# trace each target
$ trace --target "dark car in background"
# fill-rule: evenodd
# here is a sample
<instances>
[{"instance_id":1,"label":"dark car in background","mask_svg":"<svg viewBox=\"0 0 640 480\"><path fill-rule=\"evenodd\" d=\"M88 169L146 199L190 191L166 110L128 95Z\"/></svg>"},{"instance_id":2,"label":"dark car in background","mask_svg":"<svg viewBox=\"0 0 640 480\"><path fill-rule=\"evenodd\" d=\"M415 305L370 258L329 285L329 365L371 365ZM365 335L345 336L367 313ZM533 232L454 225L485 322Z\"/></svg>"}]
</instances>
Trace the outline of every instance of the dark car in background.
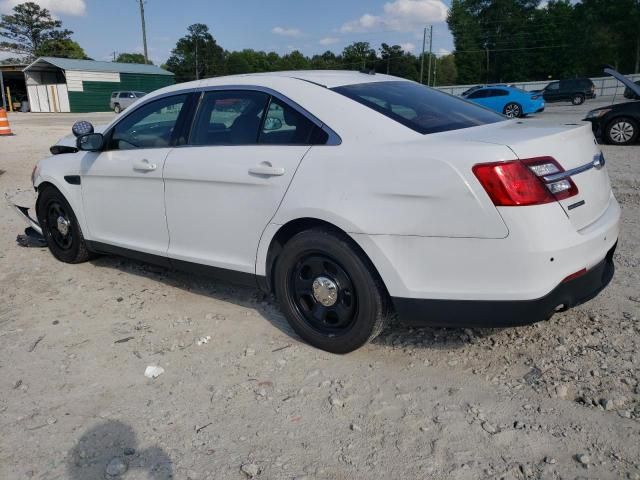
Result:
<instances>
[{"instance_id":1,"label":"dark car in background","mask_svg":"<svg viewBox=\"0 0 640 480\"><path fill-rule=\"evenodd\" d=\"M581 105L587 99L596 99L595 87L594 83L588 78L576 78L550 82L542 91L545 102L550 102L571 101L573 105Z\"/></svg>"},{"instance_id":2,"label":"dark car in background","mask_svg":"<svg viewBox=\"0 0 640 480\"><path fill-rule=\"evenodd\" d=\"M632 91L630 87L626 87L625 89L624 96L626 98L634 100L640 100L640 95L636 94ZM639 80L634 83L639 86L640 86L640 80Z\"/></svg>"},{"instance_id":3,"label":"dark car in background","mask_svg":"<svg viewBox=\"0 0 640 480\"><path fill-rule=\"evenodd\" d=\"M584 119L591 122L595 136L603 140L607 143L615 145L631 145L638 141L640 137L640 100L626 102L602 107L590 111ZM604 71L615 78L626 86L629 91L638 98L640 98L640 85L636 82L635 84L611 67L606 67Z\"/></svg>"}]
</instances>

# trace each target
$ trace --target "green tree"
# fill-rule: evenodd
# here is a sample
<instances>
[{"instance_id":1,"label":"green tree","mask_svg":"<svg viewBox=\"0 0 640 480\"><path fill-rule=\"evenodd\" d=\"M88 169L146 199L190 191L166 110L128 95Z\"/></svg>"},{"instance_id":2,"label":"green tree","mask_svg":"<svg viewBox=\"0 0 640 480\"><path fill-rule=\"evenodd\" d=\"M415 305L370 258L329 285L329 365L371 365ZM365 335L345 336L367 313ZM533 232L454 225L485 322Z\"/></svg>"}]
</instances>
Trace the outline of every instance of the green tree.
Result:
<instances>
[{"instance_id":1,"label":"green tree","mask_svg":"<svg viewBox=\"0 0 640 480\"><path fill-rule=\"evenodd\" d=\"M89 59L82 47L76 42L70 39L50 39L43 42L38 51L38 56L47 56L63 58L84 59Z\"/></svg>"},{"instance_id":2,"label":"green tree","mask_svg":"<svg viewBox=\"0 0 640 480\"><path fill-rule=\"evenodd\" d=\"M12 14L3 14L0 18L0 37L8 39L0 43L0 51L10 52L16 54L26 56L28 61L49 52L54 51L65 56L78 55L81 50L77 43L71 41L70 37L73 32L67 29L63 29L61 21L53 19L49 11L32 2L28 2L14 6Z\"/></svg>"},{"instance_id":3,"label":"green tree","mask_svg":"<svg viewBox=\"0 0 640 480\"><path fill-rule=\"evenodd\" d=\"M177 81L186 81L220 75L225 73L225 54L223 49L219 46L206 25L202 24L194 24L188 27L188 34L179 40L166 63L167 69L175 74Z\"/></svg>"},{"instance_id":4,"label":"green tree","mask_svg":"<svg viewBox=\"0 0 640 480\"><path fill-rule=\"evenodd\" d=\"M435 85L454 85L457 81L457 70L455 57L452 53L448 55L445 55L436 60L436 80Z\"/></svg>"},{"instance_id":5,"label":"green tree","mask_svg":"<svg viewBox=\"0 0 640 480\"><path fill-rule=\"evenodd\" d=\"M349 70L353 70L370 69L375 68L377 61L376 51L370 47L369 42L355 42L345 47L342 53L343 66L342 68Z\"/></svg>"},{"instance_id":6,"label":"green tree","mask_svg":"<svg viewBox=\"0 0 640 480\"><path fill-rule=\"evenodd\" d=\"M139 53L120 53L114 62L125 63L146 64L145 59L143 54ZM154 64L150 61L149 62L150 64Z\"/></svg>"}]
</instances>

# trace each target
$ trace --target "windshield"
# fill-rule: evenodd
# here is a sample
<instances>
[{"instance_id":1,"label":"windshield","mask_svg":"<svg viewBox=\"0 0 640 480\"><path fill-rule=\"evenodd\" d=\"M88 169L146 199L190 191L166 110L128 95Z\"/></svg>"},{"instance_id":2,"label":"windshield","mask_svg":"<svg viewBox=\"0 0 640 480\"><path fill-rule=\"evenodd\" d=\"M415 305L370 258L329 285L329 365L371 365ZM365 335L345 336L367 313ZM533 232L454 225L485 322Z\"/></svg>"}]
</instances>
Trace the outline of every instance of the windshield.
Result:
<instances>
[{"instance_id":1,"label":"windshield","mask_svg":"<svg viewBox=\"0 0 640 480\"><path fill-rule=\"evenodd\" d=\"M413 82L401 81L391 81L343 86L334 88L333 90L366 106L422 134L427 134L467 128L504 121L506 117L461 99Z\"/></svg>"}]
</instances>

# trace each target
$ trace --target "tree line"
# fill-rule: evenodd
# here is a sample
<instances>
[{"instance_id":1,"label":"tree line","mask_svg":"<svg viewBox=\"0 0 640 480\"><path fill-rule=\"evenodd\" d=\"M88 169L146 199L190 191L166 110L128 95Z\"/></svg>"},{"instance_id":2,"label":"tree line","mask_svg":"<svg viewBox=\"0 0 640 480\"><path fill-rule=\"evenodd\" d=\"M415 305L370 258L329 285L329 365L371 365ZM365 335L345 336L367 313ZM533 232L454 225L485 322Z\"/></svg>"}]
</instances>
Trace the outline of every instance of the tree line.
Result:
<instances>
[{"instance_id":1,"label":"tree line","mask_svg":"<svg viewBox=\"0 0 640 480\"><path fill-rule=\"evenodd\" d=\"M321 54L307 56L297 50L281 55L275 52L269 52L246 49L239 51L228 51L218 44L207 25L198 23L188 27L187 34L178 41L164 67L175 74L177 81L186 81L222 75L291 70L325 69L364 70L385 73L414 80L420 80L421 58L405 50L401 46L382 43L378 49L374 49L369 42L355 42L347 46L338 54L328 50ZM454 59L451 55L439 58L432 55L430 84L454 84L456 76ZM423 80L427 83L429 56L425 55Z\"/></svg>"},{"instance_id":2,"label":"tree line","mask_svg":"<svg viewBox=\"0 0 640 480\"><path fill-rule=\"evenodd\" d=\"M506 82L602 75L602 64L610 64L623 73L640 72L640 0L582 0L577 3L566 0L551 0L541 8L541 0L453 0L448 18L448 25L454 37L457 83L465 84L483 82Z\"/></svg>"},{"instance_id":3,"label":"tree line","mask_svg":"<svg viewBox=\"0 0 640 480\"><path fill-rule=\"evenodd\" d=\"M284 54L254 50L228 51L218 44L207 25L200 23L189 26L185 36L179 39L163 67L174 73L177 83L222 75L286 70L327 69L365 70L389 74L434 85L509 82L600 75L604 64L611 64L624 73L640 72L640 0L582 0L575 4L569 0L550 0L543 7L540 0L453 0L447 21L454 38L455 53L438 57L427 54L423 58L396 45L382 44L376 49L368 42L354 42L338 53L329 50L309 57L297 50ZM53 18L48 10L32 2L16 5L12 12L0 16L0 51L11 52L18 57L7 59L4 63L30 61L39 56L50 56L89 59L82 47L72 39L73 32L63 27L61 21ZM114 61L144 64L144 55L137 53L121 53Z\"/></svg>"}]
</instances>

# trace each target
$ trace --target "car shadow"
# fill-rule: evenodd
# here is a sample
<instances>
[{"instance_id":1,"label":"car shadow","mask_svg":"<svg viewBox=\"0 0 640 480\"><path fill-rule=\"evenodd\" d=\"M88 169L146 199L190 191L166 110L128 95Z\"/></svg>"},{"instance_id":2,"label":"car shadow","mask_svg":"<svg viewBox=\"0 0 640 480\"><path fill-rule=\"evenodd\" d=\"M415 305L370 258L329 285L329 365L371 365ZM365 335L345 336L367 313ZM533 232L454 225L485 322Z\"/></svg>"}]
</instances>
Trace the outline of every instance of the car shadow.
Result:
<instances>
[{"instance_id":1,"label":"car shadow","mask_svg":"<svg viewBox=\"0 0 640 480\"><path fill-rule=\"evenodd\" d=\"M74 447L70 450L67 461L68 479L73 480L81 480L107 478L119 478L124 472L132 470L146 472L146 478L157 480L168 480L174 478L173 467L173 462L161 448L154 446L139 451L136 434L131 426L123 422L110 420L90 428L79 438Z\"/></svg>"},{"instance_id":2,"label":"car shadow","mask_svg":"<svg viewBox=\"0 0 640 480\"><path fill-rule=\"evenodd\" d=\"M148 264L137 260L114 256L104 255L91 260L92 265L102 268L114 268L124 273L136 275L155 280L168 286L213 299L231 303L237 306L254 310L283 333L298 342L305 343L291 327L280 310L274 297L266 294L257 288L235 285L203 275L183 272L169 268ZM483 329L424 327L410 327L394 319L372 343L376 345L391 347L405 347L437 349L450 349L467 347L479 339L493 335L502 329Z\"/></svg>"}]
</instances>

